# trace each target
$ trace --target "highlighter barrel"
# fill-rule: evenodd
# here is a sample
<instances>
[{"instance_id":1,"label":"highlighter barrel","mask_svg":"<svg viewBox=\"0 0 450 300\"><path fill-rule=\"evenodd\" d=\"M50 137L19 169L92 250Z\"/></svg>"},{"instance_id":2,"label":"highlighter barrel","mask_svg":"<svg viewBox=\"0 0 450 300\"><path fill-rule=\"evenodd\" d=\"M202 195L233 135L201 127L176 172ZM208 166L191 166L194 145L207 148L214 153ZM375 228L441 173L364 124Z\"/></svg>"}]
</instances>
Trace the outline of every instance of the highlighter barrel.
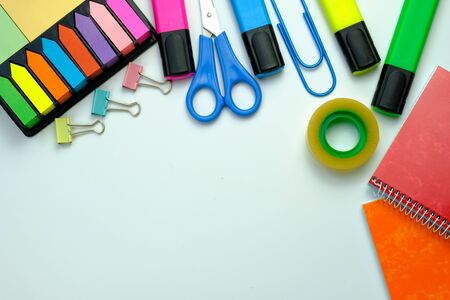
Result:
<instances>
[{"instance_id":1,"label":"highlighter barrel","mask_svg":"<svg viewBox=\"0 0 450 300\"><path fill-rule=\"evenodd\" d=\"M376 68L379 64L381 60L370 34L355 0L320 0L320 4L335 35L351 70L354 75L362 75Z\"/></svg>"},{"instance_id":2,"label":"highlighter barrel","mask_svg":"<svg viewBox=\"0 0 450 300\"><path fill-rule=\"evenodd\" d=\"M236 16L248 55L250 59L255 76L259 78L267 77L278 73L282 71L285 65L279 46L264 0L231 0L232 7Z\"/></svg>"},{"instance_id":3,"label":"highlighter barrel","mask_svg":"<svg viewBox=\"0 0 450 300\"><path fill-rule=\"evenodd\" d=\"M378 112L390 116L398 116L402 114L423 50L440 0L405 0L385 62L372 103L372 107Z\"/></svg>"}]
</instances>

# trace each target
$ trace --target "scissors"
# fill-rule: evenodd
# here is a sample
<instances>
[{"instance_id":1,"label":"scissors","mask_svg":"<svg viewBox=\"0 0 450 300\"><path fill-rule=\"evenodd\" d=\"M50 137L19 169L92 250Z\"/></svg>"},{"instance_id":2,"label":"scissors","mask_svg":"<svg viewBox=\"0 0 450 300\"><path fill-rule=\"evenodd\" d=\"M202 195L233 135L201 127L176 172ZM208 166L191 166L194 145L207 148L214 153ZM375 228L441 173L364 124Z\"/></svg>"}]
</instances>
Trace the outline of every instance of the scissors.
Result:
<instances>
[{"instance_id":1,"label":"scissors","mask_svg":"<svg viewBox=\"0 0 450 300\"><path fill-rule=\"evenodd\" d=\"M200 0L201 16L203 28L203 35L200 36L200 44L199 61L196 74L192 82L186 97L187 108L192 117L201 122L211 122L218 118L224 107L226 106L237 115L241 117L246 117L255 113L260 106L262 97L261 89L258 83L246 69L240 63L232 49L226 33L220 27L218 16L213 0ZM194 101L196 94L204 89L208 89L213 92L216 102L214 110L211 114L206 116L198 114L194 107ZM253 106L247 109L243 109L237 106L234 101L232 95L232 89L238 84L245 84L251 87L255 93L255 98ZM222 96L218 80L214 51L214 43L217 52L221 68L224 86L225 95Z\"/></svg>"}]
</instances>

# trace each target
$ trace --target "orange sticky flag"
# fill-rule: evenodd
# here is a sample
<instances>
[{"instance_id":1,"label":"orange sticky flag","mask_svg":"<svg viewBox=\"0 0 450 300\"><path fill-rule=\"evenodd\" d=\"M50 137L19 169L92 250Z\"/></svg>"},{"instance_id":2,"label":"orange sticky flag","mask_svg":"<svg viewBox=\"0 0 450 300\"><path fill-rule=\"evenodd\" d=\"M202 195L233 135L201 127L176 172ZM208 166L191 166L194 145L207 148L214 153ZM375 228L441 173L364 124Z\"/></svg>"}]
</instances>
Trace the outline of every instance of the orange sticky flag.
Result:
<instances>
[{"instance_id":1,"label":"orange sticky flag","mask_svg":"<svg viewBox=\"0 0 450 300\"><path fill-rule=\"evenodd\" d=\"M57 74L43 57L41 54L27 50L26 53L28 65L44 86L45 86L55 99L55 100L61 104L70 98L71 94L68 88Z\"/></svg>"}]
</instances>

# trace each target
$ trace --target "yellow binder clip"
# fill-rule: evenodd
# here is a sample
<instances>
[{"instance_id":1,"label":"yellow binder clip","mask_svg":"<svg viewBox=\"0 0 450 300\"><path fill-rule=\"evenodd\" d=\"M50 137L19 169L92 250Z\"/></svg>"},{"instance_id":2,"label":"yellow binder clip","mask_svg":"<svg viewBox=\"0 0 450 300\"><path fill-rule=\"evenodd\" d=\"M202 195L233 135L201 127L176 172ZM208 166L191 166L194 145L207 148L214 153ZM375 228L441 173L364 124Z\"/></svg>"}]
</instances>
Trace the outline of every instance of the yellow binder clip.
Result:
<instances>
[{"instance_id":1,"label":"yellow binder clip","mask_svg":"<svg viewBox=\"0 0 450 300\"><path fill-rule=\"evenodd\" d=\"M56 118L55 120L57 143L60 144L72 144L73 138L82 135L90 133L94 133L100 135L104 133L105 129L105 125L99 120L98 120L93 123L89 125L72 124L70 118ZM83 130L73 131L72 128L86 128Z\"/></svg>"}]
</instances>

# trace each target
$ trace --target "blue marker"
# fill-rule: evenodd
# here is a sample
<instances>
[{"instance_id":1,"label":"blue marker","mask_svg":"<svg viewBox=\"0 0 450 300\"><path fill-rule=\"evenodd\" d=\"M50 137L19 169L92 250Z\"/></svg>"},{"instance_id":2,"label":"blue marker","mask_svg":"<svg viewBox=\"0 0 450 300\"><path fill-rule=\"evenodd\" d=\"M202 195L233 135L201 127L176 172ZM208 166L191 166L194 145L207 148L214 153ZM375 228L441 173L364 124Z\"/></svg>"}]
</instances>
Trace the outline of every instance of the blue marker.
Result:
<instances>
[{"instance_id":1,"label":"blue marker","mask_svg":"<svg viewBox=\"0 0 450 300\"><path fill-rule=\"evenodd\" d=\"M82 88L87 84L86 78L81 72L78 68L68 56L56 42L52 40L46 38L42 38L42 43L43 53L74 90L78 92Z\"/></svg>"},{"instance_id":2,"label":"blue marker","mask_svg":"<svg viewBox=\"0 0 450 300\"><path fill-rule=\"evenodd\" d=\"M283 69L285 64L275 34L264 0L231 0L235 15L238 21L247 52L250 58L254 73L259 78L264 78L279 73Z\"/></svg>"}]
</instances>

